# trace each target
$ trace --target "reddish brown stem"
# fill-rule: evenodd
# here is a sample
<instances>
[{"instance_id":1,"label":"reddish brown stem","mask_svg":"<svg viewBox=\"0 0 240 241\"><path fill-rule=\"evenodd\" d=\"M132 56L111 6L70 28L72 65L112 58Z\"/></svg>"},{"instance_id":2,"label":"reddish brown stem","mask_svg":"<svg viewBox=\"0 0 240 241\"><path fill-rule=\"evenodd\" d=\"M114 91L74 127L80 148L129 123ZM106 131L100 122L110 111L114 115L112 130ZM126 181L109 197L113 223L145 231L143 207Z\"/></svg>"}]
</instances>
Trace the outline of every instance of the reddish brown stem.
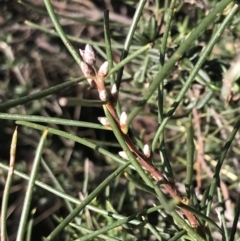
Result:
<instances>
[{"instance_id":1,"label":"reddish brown stem","mask_svg":"<svg viewBox=\"0 0 240 241\"><path fill-rule=\"evenodd\" d=\"M177 191L174 186L174 183L171 183L152 163L142 152L140 152L130 138L129 135L124 133L121 129L120 121L116 111L114 103L112 103L111 98L111 96L107 96L108 103L106 104L105 105L107 109L115 121L118 127L121 132L124 139L129 149L135 156L138 161L142 167L144 169L148 172L153 179L161 183L161 187L173 198L182 203L186 205L188 205L186 202ZM204 236L199 222L195 216L194 214L193 214L189 211L181 207L179 207L179 208L184 215L185 215L191 226L195 228L198 233L203 236ZM98 76L96 76L95 80L96 86L98 90L99 93L104 90L107 94L107 91L102 78Z\"/></svg>"}]
</instances>

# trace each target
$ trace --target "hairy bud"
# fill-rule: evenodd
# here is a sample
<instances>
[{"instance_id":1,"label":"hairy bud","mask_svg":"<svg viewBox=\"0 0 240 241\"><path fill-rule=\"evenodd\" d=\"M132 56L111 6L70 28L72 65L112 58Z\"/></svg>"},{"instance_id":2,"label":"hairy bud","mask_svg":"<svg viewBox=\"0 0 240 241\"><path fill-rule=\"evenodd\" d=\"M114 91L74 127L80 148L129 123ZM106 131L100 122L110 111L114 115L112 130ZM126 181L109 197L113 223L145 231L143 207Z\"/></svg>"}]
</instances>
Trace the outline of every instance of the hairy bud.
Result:
<instances>
[{"instance_id":1,"label":"hairy bud","mask_svg":"<svg viewBox=\"0 0 240 241\"><path fill-rule=\"evenodd\" d=\"M127 120L127 116L126 112L122 112L120 116L120 126L123 133L127 134L128 130L128 127L126 125Z\"/></svg>"},{"instance_id":2,"label":"hairy bud","mask_svg":"<svg viewBox=\"0 0 240 241\"><path fill-rule=\"evenodd\" d=\"M95 76L93 75L95 75L94 70L93 68L84 62L82 61L80 66L83 73L85 77Z\"/></svg>"},{"instance_id":3,"label":"hairy bud","mask_svg":"<svg viewBox=\"0 0 240 241\"><path fill-rule=\"evenodd\" d=\"M106 117L98 117L99 122L104 126L109 127L110 125L110 124Z\"/></svg>"},{"instance_id":4,"label":"hairy bud","mask_svg":"<svg viewBox=\"0 0 240 241\"><path fill-rule=\"evenodd\" d=\"M99 93L99 97L101 101L107 101L108 99L108 94L106 90L101 90Z\"/></svg>"},{"instance_id":5,"label":"hairy bud","mask_svg":"<svg viewBox=\"0 0 240 241\"><path fill-rule=\"evenodd\" d=\"M116 84L113 84L112 88L111 89L111 94L115 96L117 93L118 93Z\"/></svg>"},{"instance_id":6,"label":"hairy bud","mask_svg":"<svg viewBox=\"0 0 240 241\"><path fill-rule=\"evenodd\" d=\"M108 72L108 63L106 60L100 67L98 72L98 76L102 77L106 77L106 76Z\"/></svg>"},{"instance_id":7,"label":"hairy bud","mask_svg":"<svg viewBox=\"0 0 240 241\"><path fill-rule=\"evenodd\" d=\"M95 75L94 69L90 66L84 62L82 61L80 66L83 73L85 77L90 77ZM95 79L89 78L87 78L88 83L92 86L96 86L96 84L94 80Z\"/></svg>"},{"instance_id":8,"label":"hairy bud","mask_svg":"<svg viewBox=\"0 0 240 241\"><path fill-rule=\"evenodd\" d=\"M145 144L143 148L143 152L146 157L149 158L151 156L151 152L150 148L148 144Z\"/></svg>"},{"instance_id":9,"label":"hairy bud","mask_svg":"<svg viewBox=\"0 0 240 241\"><path fill-rule=\"evenodd\" d=\"M96 61L96 58L95 53L92 47L90 46L92 45L86 44L85 49L83 50L79 49L80 54L84 62L90 65L94 65Z\"/></svg>"},{"instance_id":10,"label":"hairy bud","mask_svg":"<svg viewBox=\"0 0 240 241\"><path fill-rule=\"evenodd\" d=\"M124 159L128 160L128 156L127 155L124 151L121 151L117 153Z\"/></svg>"}]
</instances>

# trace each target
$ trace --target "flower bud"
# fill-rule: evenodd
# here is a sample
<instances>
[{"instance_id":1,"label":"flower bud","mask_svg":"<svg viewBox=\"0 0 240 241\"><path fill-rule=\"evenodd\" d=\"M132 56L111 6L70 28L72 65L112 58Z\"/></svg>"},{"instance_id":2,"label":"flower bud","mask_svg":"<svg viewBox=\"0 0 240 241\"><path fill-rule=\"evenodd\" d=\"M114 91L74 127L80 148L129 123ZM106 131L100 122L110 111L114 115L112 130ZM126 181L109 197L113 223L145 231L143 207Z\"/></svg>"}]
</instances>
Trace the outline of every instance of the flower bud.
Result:
<instances>
[{"instance_id":1,"label":"flower bud","mask_svg":"<svg viewBox=\"0 0 240 241\"><path fill-rule=\"evenodd\" d=\"M100 67L98 72L98 76L101 77L106 77L106 76L108 72L108 63L106 60Z\"/></svg>"},{"instance_id":2,"label":"flower bud","mask_svg":"<svg viewBox=\"0 0 240 241\"><path fill-rule=\"evenodd\" d=\"M126 125L127 117L127 116L126 112L122 112L120 116L120 124L122 125Z\"/></svg>"},{"instance_id":3,"label":"flower bud","mask_svg":"<svg viewBox=\"0 0 240 241\"><path fill-rule=\"evenodd\" d=\"M112 104L114 104L115 105L118 99L118 92L116 84L113 84L113 85L110 91L111 95L111 100Z\"/></svg>"},{"instance_id":4,"label":"flower bud","mask_svg":"<svg viewBox=\"0 0 240 241\"><path fill-rule=\"evenodd\" d=\"M150 148L148 144L145 144L143 148L143 152L146 157L149 158L151 156L151 152Z\"/></svg>"},{"instance_id":5,"label":"flower bud","mask_svg":"<svg viewBox=\"0 0 240 241\"><path fill-rule=\"evenodd\" d=\"M94 70L93 68L84 62L82 61L80 65L82 71L85 77L93 76L95 75Z\"/></svg>"},{"instance_id":6,"label":"flower bud","mask_svg":"<svg viewBox=\"0 0 240 241\"><path fill-rule=\"evenodd\" d=\"M93 68L84 62L82 61L80 66L83 73L85 77L94 76L95 76L95 73ZM92 86L96 86L96 84L94 80L95 79L89 78L87 78L88 83Z\"/></svg>"},{"instance_id":7,"label":"flower bud","mask_svg":"<svg viewBox=\"0 0 240 241\"><path fill-rule=\"evenodd\" d=\"M126 125L127 120L127 116L126 112L122 112L120 116L120 125L121 129L124 134L127 134L128 130L128 127Z\"/></svg>"},{"instance_id":8,"label":"flower bud","mask_svg":"<svg viewBox=\"0 0 240 241\"><path fill-rule=\"evenodd\" d=\"M127 154L123 151L121 151L117 153L124 159L127 160L129 160Z\"/></svg>"},{"instance_id":9,"label":"flower bud","mask_svg":"<svg viewBox=\"0 0 240 241\"><path fill-rule=\"evenodd\" d=\"M98 117L99 122L104 126L105 126L109 127L110 125L110 124L106 117Z\"/></svg>"},{"instance_id":10,"label":"flower bud","mask_svg":"<svg viewBox=\"0 0 240 241\"><path fill-rule=\"evenodd\" d=\"M117 93L118 93L116 84L113 84L112 88L111 89L111 94L115 96Z\"/></svg>"},{"instance_id":11,"label":"flower bud","mask_svg":"<svg viewBox=\"0 0 240 241\"><path fill-rule=\"evenodd\" d=\"M92 45L86 44L85 49L86 50L83 50L79 49L80 55L81 55L84 62L90 65L94 65L96 61L96 57L93 49L91 46Z\"/></svg>"},{"instance_id":12,"label":"flower bud","mask_svg":"<svg viewBox=\"0 0 240 241\"><path fill-rule=\"evenodd\" d=\"M101 90L99 93L99 97L101 101L107 101L108 99L108 94L106 90Z\"/></svg>"}]
</instances>

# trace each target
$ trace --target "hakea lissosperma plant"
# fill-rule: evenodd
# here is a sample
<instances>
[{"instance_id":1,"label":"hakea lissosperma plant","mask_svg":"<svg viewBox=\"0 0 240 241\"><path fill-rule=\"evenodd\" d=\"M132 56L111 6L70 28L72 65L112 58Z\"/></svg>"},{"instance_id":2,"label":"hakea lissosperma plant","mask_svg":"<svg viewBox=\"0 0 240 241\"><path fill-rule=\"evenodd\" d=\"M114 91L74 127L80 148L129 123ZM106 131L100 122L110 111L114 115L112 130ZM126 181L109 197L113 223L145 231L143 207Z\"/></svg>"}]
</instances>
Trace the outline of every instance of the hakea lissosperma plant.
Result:
<instances>
[{"instance_id":1,"label":"hakea lissosperma plant","mask_svg":"<svg viewBox=\"0 0 240 241\"><path fill-rule=\"evenodd\" d=\"M115 83L112 87L110 91L107 90L104 81L108 73L108 61L104 62L101 66L97 72L95 65L96 59L94 51L92 47L88 43L84 50L80 50L80 54L82 58L81 68L90 85L97 88L99 95L100 100L104 102L103 108L108 111L114 120L121 133L123 138L127 145L129 149L133 154L138 162L140 163L141 167L147 171L152 178L160 183L162 191L170 196L175 199L178 203L182 203L188 206L187 200L181 197L181 196L177 191L173 183L169 181L165 175L155 167L150 159L151 154L149 146L145 145L141 153L127 134L128 130L126 124L127 116L125 112L122 113L119 119L117 112L115 108L115 104L118 97L118 92ZM199 222L195 216L191 212L187 210L180 206L179 209L185 216L189 222L191 226L195 228L198 233L202 235L202 230ZM98 117L99 121L106 127L111 128L110 123L106 117ZM127 154L123 151L119 153L123 158L127 159Z\"/></svg>"}]
</instances>

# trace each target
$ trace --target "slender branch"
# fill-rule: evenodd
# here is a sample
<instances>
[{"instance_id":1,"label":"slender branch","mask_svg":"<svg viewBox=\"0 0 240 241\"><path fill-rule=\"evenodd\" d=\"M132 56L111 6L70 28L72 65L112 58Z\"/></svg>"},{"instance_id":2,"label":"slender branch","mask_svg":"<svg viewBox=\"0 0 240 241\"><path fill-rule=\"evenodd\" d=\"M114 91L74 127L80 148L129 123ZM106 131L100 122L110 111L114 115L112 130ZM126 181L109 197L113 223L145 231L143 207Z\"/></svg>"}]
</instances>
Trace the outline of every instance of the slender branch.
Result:
<instances>
[{"instance_id":1,"label":"slender branch","mask_svg":"<svg viewBox=\"0 0 240 241\"><path fill-rule=\"evenodd\" d=\"M124 150L127 157L138 170L139 165L148 172L150 176L160 184L161 189L163 189L163 192L168 193L178 203L182 203L186 205L186 200L182 198L175 188L174 183L172 183L165 177L163 173L154 166L150 159L150 153L143 152L145 153L140 152L132 141L127 133L128 129L126 123L127 117L124 118L124 113L121 114L120 119L117 113L115 106L116 100L118 96L117 89L115 85L113 85L111 92L107 91L105 86L104 81L108 73L108 66L104 64L99 68L98 72L94 69L92 61L95 59L93 49L91 53L83 53L83 59L87 59L91 64L86 63L80 67L87 78L90 75L93 80L94 85L97 89L99 93L99 100L107 102L103 106L107 118L101 117L102 123L103 124L108 127L111 127ZM190 225L196 229L198 235L204 236L202 231L201 226L194 214L180 206L179 208L189 221ZM151 185L146 176L142 174L142 170L140 170L141 176L147 183ZM132 160L132 154L135 158L135 160ZM134 163L137 159L138 164ZM93 55L92 59L88 58ZM125 143L121 143L123 139ZM125 148L126 145L128 149Z\"/></svg>"}]
</instances>

